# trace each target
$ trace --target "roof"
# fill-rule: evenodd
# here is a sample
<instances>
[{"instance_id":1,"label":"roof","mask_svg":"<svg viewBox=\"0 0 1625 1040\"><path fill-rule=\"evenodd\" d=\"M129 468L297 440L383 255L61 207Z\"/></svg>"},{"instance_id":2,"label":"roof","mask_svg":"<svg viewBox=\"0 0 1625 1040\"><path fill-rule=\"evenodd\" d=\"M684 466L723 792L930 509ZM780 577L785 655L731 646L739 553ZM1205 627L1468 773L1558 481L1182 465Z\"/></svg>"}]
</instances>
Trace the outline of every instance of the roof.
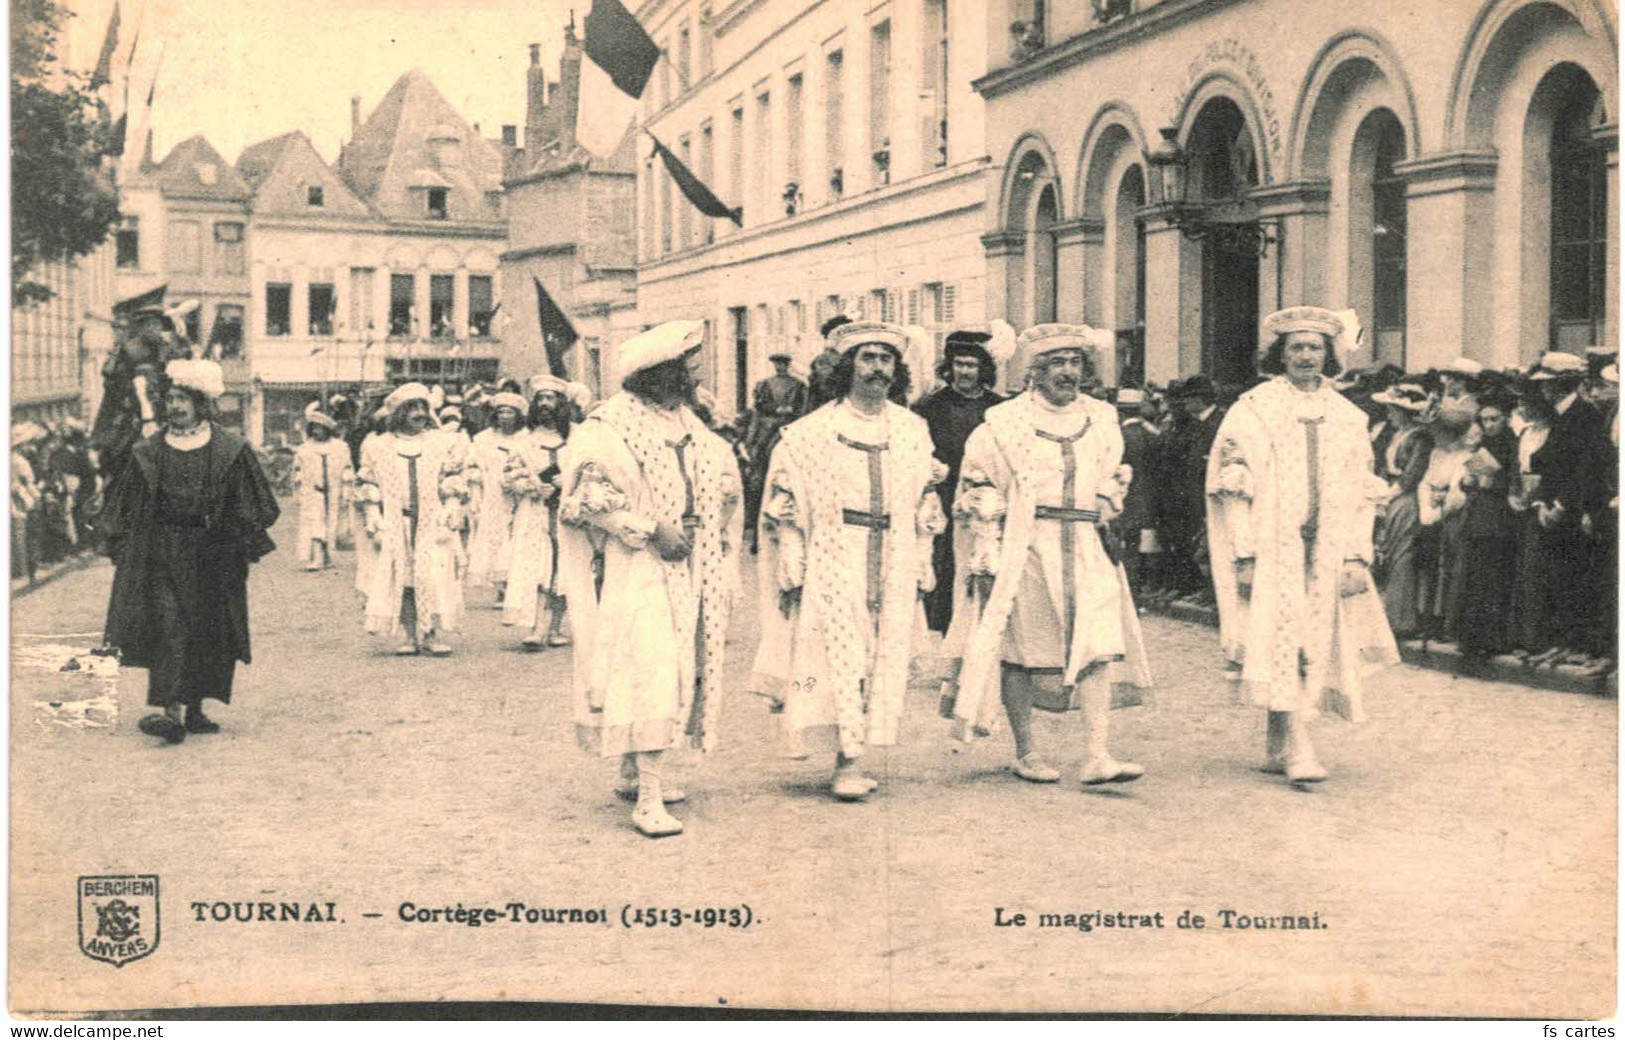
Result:
<instances>
[{"instance_id":1,"label":"roof","mask_svg":"<svg viewBox=\"0 0 1625 1040\"><path fill-rule=\"evenodd\" d=\"M241 153L236 166L237 173L253 189L257 189L275 168L285 151L300 135L295 130L249 146Z\"/></svg>"},{"instance_id":2,"label":"roof","mask_svg":"<svg viewBox=\"0 0 1625 1040\"><path fill-rule=\"evenodd\" d=\"M218 199L224 201L244 201L250 196L250 187L202 135L195 135L174 147L154 171L155 179L164 195Z\"/></svg>"},{"instance_id":3,"label":"roof","mask_svg":"<svg viewBox=\"0 0 1625 1040\"><path fill-rule=\"evenodd\" d=\"M356 194L389 219L418 221L428 219L423 191L426 186L449 187L448 218L453 221L500 221L500 202L488 196L501 190L503 153L477 133L421 70L414 69L401 76L379 102L340 158L339 173Z\"/></svg>"}]
</instances>

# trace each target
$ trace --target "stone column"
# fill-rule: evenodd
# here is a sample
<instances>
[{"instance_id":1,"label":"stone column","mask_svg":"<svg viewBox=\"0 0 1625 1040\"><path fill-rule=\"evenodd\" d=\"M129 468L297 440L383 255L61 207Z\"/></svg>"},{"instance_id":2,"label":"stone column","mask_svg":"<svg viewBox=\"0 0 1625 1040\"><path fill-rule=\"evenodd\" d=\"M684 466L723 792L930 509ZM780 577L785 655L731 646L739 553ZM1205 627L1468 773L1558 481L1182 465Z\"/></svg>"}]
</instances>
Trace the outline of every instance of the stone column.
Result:
<instances>
[{"instance_id":1,"label":"stone column","mask_svg":"<svg viewBox=\"0 0 1625 1040\"><path fill-rule=\"evenodd\" d=\"M1493 197L1497 160L1493 152L1462 152L1431 156L1395 165L1395 173L1407 178L1407 368L1415 372L1446 364L1456 357L1468 357L1490 366L1501 363L1489 355L1491 341L1493 240Z\"/></svg>"},{"instance_id":2,"label":"stone column","mask_svg":"<svg viewBox=\"0 0 1625 1040\"><path fill-rule=\"evenodd\" d=\"M1097 218L1084 217L1057 223L1050 228L1056 239L1057 248L1056 293L1056 312L1058 322L1100 324L1103 312L1104 224Z\"/></svg>"},{"instance_id":3,"label":"stone column","mask_svg":"<svg viewBox=\"0 0 1625 1040\"><path fill-rule=\"evenodd\" d=\"M1272 223L1275 242L1260 265L1260 314L1269 314L1279 306L1307 305L1341 307L1344 301L1326 300L1326 242L1330 189L1329 181L1305 181L1266 186L1252 192L1250 197L1258 204L1260 218L1268 228ZM1361 315L1362 320L1369 323L1371 315Z\"/></svg>"},{"instance_id":4,"label":"stone column","mask_svg":"<svg viewBox=\"0 0 1625 1040\"><path fill-rule=\"evenodd\" d=\"M993 231L980 236L987 260L987 274L985 286L985 318L989 321L1000 319L1007 321L1020 333L1026 316L1020 311L1023 305L1021 298L1023 267L1025 260L1025 234L1006 231Z\"/></svg>"},{"instance_id":5,"label":"stone column","mask_svg":"<svg viewBox=\"0 0 1625 1040\"><path fill-rule=\"evenodd\" d=\"M1144 209L1146 220L1146 279L1145 380L1164 385L1183 375L1198 372L1201 365L1201 323L1202 255L1200 243L1188 240L1180 230L1169 223L1170 207L1157 206Z\"/></svg>"},{"instance_id":6,"label":"stone column","mask_svg":"<svg viewBox=\"0 0 1625 1040\"><path fill-rule=\"evenodd\" d=\"M1602 342L1611 345L1618 343L1621 269L1620 262L1619 208L1620 204L1619 184L1618 123L1613 122L1593 130L1593 137L1606 151L1607 184L1606 189L1609 234L1607 243L1605 281L1606 285L1605 318Z\"/></svg>"}]
</instances>

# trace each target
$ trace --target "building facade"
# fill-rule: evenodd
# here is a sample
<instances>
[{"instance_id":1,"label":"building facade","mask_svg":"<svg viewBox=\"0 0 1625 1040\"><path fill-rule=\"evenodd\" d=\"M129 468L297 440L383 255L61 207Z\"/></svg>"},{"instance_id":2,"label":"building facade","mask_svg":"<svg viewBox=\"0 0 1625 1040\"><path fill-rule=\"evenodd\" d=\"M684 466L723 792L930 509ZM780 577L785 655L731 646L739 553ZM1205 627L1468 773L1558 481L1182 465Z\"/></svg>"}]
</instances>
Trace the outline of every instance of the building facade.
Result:
<instances>
[{"instance_id":1,"label":"building facade","mask_svg":"<svg viewBox=\"0 0 1625 1040\"><path fill-rule=\"evenodd\" d=\"M644 135L637 140L638 245L637 318L643 326L678 317L705 319L708 326L704 381L713 389L722 418L748 407L751 386L772 372L767 355L785 350L801 372L821 348L819 325L837 313L920 325L940 335L999 316L985 306L983 249L986 155L983 103L969 84L985 72L989 24L983 4L952 0L706 2L702 0L645 0L636 16L665 53L645 93L643 125L731 206L743 208L743 227L703 216L684 199Z\"/></svg>"},{"instance_id":2,"label":"building facade","mask_svg":"<svg viewBox=\"0 0 1625 1040\"><path fill-rule=\"evenodd\" d=\"M248 415L248 434L256 443L299 440L304 406L339 390L364 392L414 380L457 388L469 382L495 379L503 361L498 316L502 295L499 261L507 235L502 185L503 147L480 136L418 70L402 75L363 123L358 98L352 101L352 135L334 166L326 163L301 131L285 134L246 148L235 169L250 189L248 355L253 388Z\"/></svg>"},{"instance_id":3,"label":"building facade","mask_svg":"<svg viewBox=\"0 0 1625 1040\"><path fill-rule=\"evenodd\" d=\"M1618 285L1616 13L1602 0L1456 0L1410 6L1376 0L1307 4L1278 0L996 0L986 5L988 72L975 83L986 104L989 154L985 246L989 309L1018 327L1053 316L1119 330L1119 372L1160 382L1201 370L1230 385L1246 382L1257 346L1260 313L1303 302L1357 310L1367 334L1354 364L1389 361L1415 371L1465 356L1496 367L1526 364L1550 348L1575 350L1617 338Z\"/></svg>"},{"instance_id":4,"label":"building facade","mask_svg":"<svg viewBox=\"0 0 1625 1040\"><path fill-rule=\"evenodd\" d=\"M504 370L521 378L545 369L548 363L539 321L535 284L540 283L580 337L563 358L568 373L602 397L605 389L605 365L614 344L636 332L636 210L635 140L630 133L616 156L606 159L591 154L577 144L575 130L582 51L571 27L567 31L558 81L549 84L534 44L527 74L527 113L523 144L510 154L504 183L508 221L508 247L500 259L509 316L504 335ZM517 128L503 127L504 141L517 145Z\"/></svg>"},{"instance_id":5,"label":"building facade","mask_svg":"<svg viewBox=\"0 0 1625 1040\"><path fill-rule=\"evenodd\" d=\"M111 241L80 258L48 264L29 276L54 294L47 300L11 309L11 405L13 422L30 421L43 422L74 418L90 423L101 400L101 369L113 347L114 260Z\"/></svg>"}]
</instances>

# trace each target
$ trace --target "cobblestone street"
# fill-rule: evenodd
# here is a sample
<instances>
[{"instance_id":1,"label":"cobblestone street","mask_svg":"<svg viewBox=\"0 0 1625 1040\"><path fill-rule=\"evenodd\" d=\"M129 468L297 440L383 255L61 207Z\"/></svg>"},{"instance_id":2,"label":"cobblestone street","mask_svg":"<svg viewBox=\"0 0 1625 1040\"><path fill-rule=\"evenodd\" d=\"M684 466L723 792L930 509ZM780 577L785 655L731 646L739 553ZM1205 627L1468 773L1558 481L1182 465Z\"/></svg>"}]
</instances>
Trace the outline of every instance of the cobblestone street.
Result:
<instances>
[{"instance_id":1,"label":"cobblestone street","mask_svg":"<svg viewBox=\"0 0 1625 1040\"><path fill-rule=\"evenodd\" d=\"M756 640L750 608L736 625L722 747L711 758L681 757L686 835L657 843L636 835L611 791L616 767L578 752L568 718L568 650L526 655L478 589L450 659L397 659L364 635L347 552L337 572L302 574L284 547L256 568L250 589L256 664L240 671L235 703L213 712L224 732L168 748L137 732L147 678L84 655L97 642L113 569L104 562L66 575L13 604L11 998L13 1011L414 999L528 999L833 1008L1413 1014L1571 1018L1610 1015L1614 996L1616 702L1396 668L1370 683L1366 726L1327 722L1318 731L1331 782L1303 792L1258 772L1264 717L1231 705L1211 629L1148 616L1146 634L1159 686L1152 706L1115 714L1113 749L1148 768L1141 783L1088 791L1072 782L1083 750L1077 716L1040 719L1039 738L1068 780L1036 788L1009 775L1007 740L955 745L929 688L914 689L900 746L876 758L882 791L866 805L836 804L825 793L827 762L783 759L765 706L740 691ZM115 970L76 949L76 876L156 873L162 880L162 939L155 954ZM607 924L449 923L405 923L401 907L504 907L605 908ZM622 907L750 908L751 927L622 927ZM334 923L213 921L211 903L335 903ZM1165 927L1039 927L1038 914L1161 915ZM1318 915L1318 930L1222 928L1224 910L1273 918ZM1186 909L1207 919L1204 930L1176 926Z\"/></svg>"}]
</instances>

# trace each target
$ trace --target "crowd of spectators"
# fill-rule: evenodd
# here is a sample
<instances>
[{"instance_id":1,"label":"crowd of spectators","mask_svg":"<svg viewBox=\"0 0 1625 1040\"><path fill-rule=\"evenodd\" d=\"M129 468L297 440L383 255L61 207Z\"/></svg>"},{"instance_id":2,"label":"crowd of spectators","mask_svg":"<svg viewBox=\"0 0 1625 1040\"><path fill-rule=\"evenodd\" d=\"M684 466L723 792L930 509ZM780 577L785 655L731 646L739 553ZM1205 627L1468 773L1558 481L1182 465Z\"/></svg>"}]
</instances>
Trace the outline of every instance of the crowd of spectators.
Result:
<instances>
[{"instance_id":1,"label":"crowd of spectators","mask_svg":"<svg viewBox=\"0 0 1625 1040\"><path fill-rule=\"evenodd\" d=\"M1386 366L1344 372L1335 386L1369 415L1378 514L1373 569L1394 635L1414 646L1458 649L1466 672L1500 656L1532 668L1566 666L1585 676L1604 676L1617 670L1618 375L1615 351L1593 348L1583 356L1550 352L1528 369L1488 370L1466 358L1420 374ZM1205 544L1205 467L1225 405L1245 387L1226 393L1200 374L1164 388L1126 389L1114 395L1125 429L1125 461L1136 468L1136 496L1123 515L1127 567L1141 605L1207 607L1213 602Z\"/></svg>"},{"instance_id":2,"label":"crowd of spectators","mask_svg":"<svg viewBox=\"0 0 1625 1040\"><path fill-rule=\"evenodd\" d=\"M75 419L43 424L27 421L13 425L11 440L11 578L35 579L39 570L75 554L94 549L94 518L99 507L102 482L84 425Z\"/></svg>"}]
</instances>

